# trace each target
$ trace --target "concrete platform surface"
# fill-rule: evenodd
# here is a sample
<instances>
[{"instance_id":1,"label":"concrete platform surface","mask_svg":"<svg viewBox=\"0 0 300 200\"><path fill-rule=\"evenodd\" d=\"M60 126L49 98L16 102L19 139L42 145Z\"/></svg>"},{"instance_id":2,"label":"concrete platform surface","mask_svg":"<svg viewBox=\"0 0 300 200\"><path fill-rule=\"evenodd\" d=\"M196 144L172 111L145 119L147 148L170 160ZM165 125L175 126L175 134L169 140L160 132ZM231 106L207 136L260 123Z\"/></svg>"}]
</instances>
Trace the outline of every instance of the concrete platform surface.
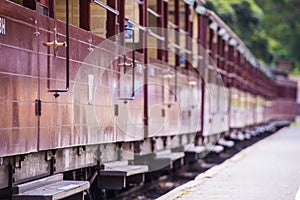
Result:
<instances>
[{"instance_id":1,"label":"concrete platform surface","mask_svg":"<svg viewBox=\"0 0 300 200\"><path fill-rule=\"evenodd\" d=\"M273 135L265 139L242 151L222 164L214 167L202 174L198 175L195 179L181 186L158 198L160 200L180 199L185 200L296 200L300 200L300 192L297 193L300 185L300 126L283 128Z\"/></svg>"}]
</instances>

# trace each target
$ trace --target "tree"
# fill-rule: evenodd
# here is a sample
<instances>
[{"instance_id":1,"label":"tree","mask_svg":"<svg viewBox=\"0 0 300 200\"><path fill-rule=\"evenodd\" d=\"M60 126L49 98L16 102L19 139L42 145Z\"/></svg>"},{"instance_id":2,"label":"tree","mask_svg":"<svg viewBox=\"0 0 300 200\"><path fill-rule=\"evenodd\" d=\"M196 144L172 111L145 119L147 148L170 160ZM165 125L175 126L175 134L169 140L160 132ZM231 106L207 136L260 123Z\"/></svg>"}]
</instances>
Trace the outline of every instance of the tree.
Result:
<instances>
[{"instance_id":1,"label":"tree","mask_svg":"<svg viewBox=\"0 0 300 200\"><path fill-rule=\"evenodd\" d=\"M299 48L300 42L300 14L299 10L300 6L300 2L297 0L256 0L257 4L259 4L263 9L265 14L264 21L265 26L267 34L271 39L271 50L274 54L275 58L281 58L288 59L294 62L299 69L300 63L299 64L300 56Z\"/></svg>"},{"instance_id":2,"label":"tree","mask_svg":"<svg viewBox=\"0 0 300 200\"><path fill-rule=\"evenodd\" d=\"M253 53L256 57L260 59L266 63L271 63L273 56L270 51L269 42L267 35L264 30L263 17L263 13L260 7L252 0L245 0L241 2L236 0L230 0L226 1L218 0L212 1L207 1L207 5L223 19L226 24L234 30L239 37L243 40L246 45Z\"/></svg>"}]
</instances>

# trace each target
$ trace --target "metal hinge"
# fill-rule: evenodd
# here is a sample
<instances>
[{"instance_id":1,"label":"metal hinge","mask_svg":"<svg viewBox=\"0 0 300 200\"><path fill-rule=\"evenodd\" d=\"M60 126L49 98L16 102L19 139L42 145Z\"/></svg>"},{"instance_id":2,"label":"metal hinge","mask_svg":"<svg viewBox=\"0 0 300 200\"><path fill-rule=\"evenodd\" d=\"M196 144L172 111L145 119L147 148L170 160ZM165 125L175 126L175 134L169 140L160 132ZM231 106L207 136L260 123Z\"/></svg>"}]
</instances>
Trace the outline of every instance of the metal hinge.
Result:
<instances>
[{"instance_id":1,"label":"metal hinge","mask_svg":"<svg viewBox=\"0 0 300 200\"><path fill-rule=\"evenodd\" d=\"M35 100L35 115L37 116L41 116L42 106L42 101L40 99L36 99L38 100Z\"/></svg>"},{"instance_id":2,"label":"metal hinge","mask_svg":"<svg viewBox=\"0 0 300 200\"><path fill-rule=\"evenodd\" d=\"M118 116L119 114L119 106L120 105L116 104L114 106L114 116Z\"/></svg>"},{"instance_id":3,"label":"metal hinge","mask_svg":"<svg viewBox=\"0 0 300 200\"><path fill-rule=\"evenodd\" d=\"M165 117L166 116L166 112L165 109L162 109L162 117Z\"/></svg>"}]
</instances>

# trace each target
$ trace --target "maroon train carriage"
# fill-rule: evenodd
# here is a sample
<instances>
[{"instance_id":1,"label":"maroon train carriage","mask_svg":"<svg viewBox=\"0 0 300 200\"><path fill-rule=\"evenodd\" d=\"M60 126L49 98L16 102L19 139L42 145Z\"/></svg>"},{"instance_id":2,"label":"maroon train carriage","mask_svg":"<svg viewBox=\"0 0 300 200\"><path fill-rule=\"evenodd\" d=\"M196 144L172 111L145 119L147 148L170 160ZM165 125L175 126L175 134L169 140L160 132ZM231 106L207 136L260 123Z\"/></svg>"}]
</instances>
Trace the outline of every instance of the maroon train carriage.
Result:
<instances>
[{"instance_id":1,"label":"maroon train carriage","mask_svg":"<svg viewBox=\"0 0 300 200\"><path fill-rule=\"evenodd\" d=\"M297 82L293 81L292 81L284 77L276 76L276 84L277 92L276 97L272 105L273 107L273 112L272 114L274 119L281 120L294 121L297 114L297 110L298 106L296 101L297 99Z\"/></svg>"},{"instance_id":2,"label":"maroon train carriage","mask_svg":"<svg viewBox=\"0 0 300 200\"><path fill-rule=\"evenodd\" d=\"M287 80L275 80L269 72L261 66L244 44L220 18L205 8L203 1L163 0L123 1L75 0L3 0L0 3L0 98L1 119L0 124L0 199L65 198L80 199L84 196L91 199L97 199L101 189L116 190L142 183L146 174L152 174L158 170L169 170L180 166L185 162L194 161L210 151L219 153L226 147L230 147L235 143L229 139L243 139L285 124L281 121L291 122L295 116L292 108L295 104L295 84ZM290 110L282 109L287 104Z\"/></svg>"}]
</instances>

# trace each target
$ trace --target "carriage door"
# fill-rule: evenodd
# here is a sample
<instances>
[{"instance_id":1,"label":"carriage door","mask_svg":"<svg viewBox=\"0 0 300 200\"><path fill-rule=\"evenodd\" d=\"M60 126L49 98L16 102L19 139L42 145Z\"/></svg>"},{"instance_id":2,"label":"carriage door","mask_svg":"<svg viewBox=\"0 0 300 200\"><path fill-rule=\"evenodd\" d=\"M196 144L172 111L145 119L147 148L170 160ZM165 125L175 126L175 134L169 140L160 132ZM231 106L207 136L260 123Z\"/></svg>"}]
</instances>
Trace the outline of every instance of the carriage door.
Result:
<instances>
[{"instance_id":1,"label":"carriage door","mask_svg":"<svg viewBox=\"0 0 300 200\"><path fill-rule=\"evenodd\" d=\"M35 100L37 97L37 86L38 84L36 60L37 38L34 34L36 32L36 28L34 6L30 7L22 2L0 1L0 53L1 57L0 66L0 92L1 90L0 101L1 118L0 127L0 157L4 157L13 155L24 154L37 151L37 118L35 115ZM8 175L0 174L0 188L5 187L8 182ZM15 180L20 181L17 177Z\"/></svg>"},{"instance_id":2,"label":"carriage door","mask_svg":"<svg viewBox=\"0 0 300 200\"><path fill-rule=\"evenodd\" d=\"M41 109L40 125L39 130L40 130L39 149L41 150L52 149L67 146L70 142L70 126L63 126L70 123L71 125L68 113L70 110L68 105L71 101L68 95L69 85L69 39L68 35L69 13L69 0L60 1L62 0L41 0L37 2L37 9L39 12L39 35L40 41L39 52L40 85L39 87L40 91Z\"/></svg>"}]
</instances>

